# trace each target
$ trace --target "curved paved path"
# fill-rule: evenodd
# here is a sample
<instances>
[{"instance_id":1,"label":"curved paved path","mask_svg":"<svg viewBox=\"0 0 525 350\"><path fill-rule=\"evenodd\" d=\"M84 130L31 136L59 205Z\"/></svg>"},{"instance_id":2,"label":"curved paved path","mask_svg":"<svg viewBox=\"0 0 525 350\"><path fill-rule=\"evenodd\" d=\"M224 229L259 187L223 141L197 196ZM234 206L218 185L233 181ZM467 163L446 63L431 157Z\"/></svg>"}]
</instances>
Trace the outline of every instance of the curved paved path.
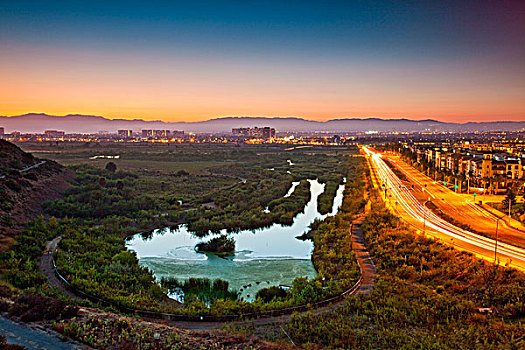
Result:
<instances>
[{"instance_id":1,"label":"curved paved path","mask_svg":"<svg viewBox=\"0 0 525 350\"><path fill-rule=\"evenodd\" d=\"M89 349L89 347L83 345L68 343L63 341L56 335L42 328L38 328L30 327L25 324L19 323L6 318L0 315L0 334L6 336L8 344L14 344L26 346L30 350L64 350Z\"/></svg>"},{"instance_id":2,"label":"curved paved path","mask_svg":"<svg viewBox=\"0 0 525 350\"><path fill-rule=\"evenodd\" d=\"M364 214L353 221L352 243L361 271L361 284L352 292L347 295L366 294L371 292L375 283L377 271L369 252L366 247L364 237L361 226L367 214ZM169 321L156 319L144 318L153 321L164 322L176 327L191 330L208 330L221 328L226 323L238 326L247 325L251 325L260 326L269 324L280 323L287 321L291 318L291 315L263 317L244 321L220 322L203 322L181 321ZM46 248L40 260L40 270L47 278L50 286L59 288L66 295L77 300L81 299L70 291L59 281L54 272L52 260L52 256L61 237L58 237L47 243ZM312 313L319 314L330 311L338 307L345 302L344 299L338 302L311 310Z\"/></svg>"},{"instance_id":3,"label":"curved paved path","mask_svg":"<svg viewBox=\"0 0 525 350\"><path fill-rule=\"evenodd\" d=\"M361 283L358 288L348 295L367 294L371 292L375 284L375 280L377 275L377 269L366 247L364 237L361 226L364 221L366 214L353 221L352 245L356 253L357 261L361 269ZM221 328L226 323L236 326L262 326L270 324L282 323L290 320L291 316L289 313L288 315L265 317L243 321L223 322L198 322L176 321L169 321L169 324L176 327L191 330L202 330L202 331ZM309 311L314 314L321 314L335 309L345 303L344 299L338 302Z\"/></svg>"},{"instance_id":4,"label":"curved paved path","mask_svg":"<svg viewBox=\"0 0 525 350\"><path fill-rule=\"evenodd\" d=\"M39 269L42 274L47 278L48 284L51 288L56 288L60 290L63 294L74 300L83 300L67 289L59 280L56 275L53 264L53 254L57 247L58 242L61 240L62 236L60 236L46 243L46 248L40 258L39 263Z\"/></svg>"}]
</instances>

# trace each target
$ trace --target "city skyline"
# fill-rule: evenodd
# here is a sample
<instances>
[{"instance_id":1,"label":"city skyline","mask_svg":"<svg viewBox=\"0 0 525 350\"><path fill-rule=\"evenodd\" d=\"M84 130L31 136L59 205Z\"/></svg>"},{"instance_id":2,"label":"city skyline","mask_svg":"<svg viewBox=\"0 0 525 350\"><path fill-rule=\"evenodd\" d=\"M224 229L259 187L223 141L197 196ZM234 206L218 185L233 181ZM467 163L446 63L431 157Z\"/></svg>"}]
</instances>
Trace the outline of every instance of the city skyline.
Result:
<instances>
[{"instance_id":1,"label":"city skyline","mask_svg":"<svg viewBox=\"0 0 525 350\"><path fill-rule=\"evenodd\" d=\"M433 119L445 122L492 121L501 120L522 121L525 114L525 41L522 34L525 28L525 5L518 1L506 1L411 3L398 2L320 3L314 2L264 3L206 2L197 4L160 2L154 6L138 2L86 3L69 2L65 4L21 1L1 4L0 43L3 48L0 53L0 114L9 116L33 112L53 114L91 114L114 118L174 121L198 121L227 116L288 116L321 121L339 118L386 118Z\"/></svg>"}]
</instances>

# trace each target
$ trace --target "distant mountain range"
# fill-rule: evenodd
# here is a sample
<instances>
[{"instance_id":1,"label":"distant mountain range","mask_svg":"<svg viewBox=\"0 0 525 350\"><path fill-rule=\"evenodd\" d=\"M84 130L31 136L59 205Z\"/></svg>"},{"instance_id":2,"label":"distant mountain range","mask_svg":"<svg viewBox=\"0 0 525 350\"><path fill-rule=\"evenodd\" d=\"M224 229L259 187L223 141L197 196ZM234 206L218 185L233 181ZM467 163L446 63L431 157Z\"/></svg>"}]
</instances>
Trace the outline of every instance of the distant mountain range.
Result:
<instances>
[{"instance_id":1,"label":"distant mountain range","mask_svg":"<svg viewBox=\"0 0 525 350\"><path fill-rule=\"evenodd\" d=\"M61 130L67 133L96 133L103 130L113 133L120 129L130 129L137 132L143 129L155 129L182 130L186 132L205 133L228 133L233 128L243 127L268 126L275 128L279 132L331 132L335 133L376 131L381 132L419 132L426 131L449 132L500 131L525 131L525 121L504 121L490 122L448 123L432 120L386 119L377 118L353 119L335 119L323 122L290 117L286 118L251 117L227 117L195 122L177 122L147 121L139 119L108 119L100 116L84 115L74 115L58 116L43 114L32 113L16 116L0 116L0 127L4 127L6 133L17 131L24 133L41 133L45 130Z\"/></svg>"}]
</instances>

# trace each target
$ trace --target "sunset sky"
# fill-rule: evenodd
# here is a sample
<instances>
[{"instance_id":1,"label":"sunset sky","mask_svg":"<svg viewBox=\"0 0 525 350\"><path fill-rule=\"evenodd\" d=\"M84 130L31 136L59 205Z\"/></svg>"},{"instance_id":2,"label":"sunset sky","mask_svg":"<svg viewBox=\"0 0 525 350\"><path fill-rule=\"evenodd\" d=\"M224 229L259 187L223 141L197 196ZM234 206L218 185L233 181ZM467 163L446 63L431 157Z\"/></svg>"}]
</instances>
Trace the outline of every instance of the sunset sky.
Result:
<instances>
[{"instance_id":1,"label":"sunset sky","mask_svg":"<svg viewBox=\"0 0 525 350\"><path fill-rule=\"evenodd\" d=\"M434 119L445 121L525 120L525 1L292 1L43 1L1 0L0 5L0 115L13 115L34 112L62 115L72 113L101 115L112 118L140 118L148 120L193 121L233 115L294 116L318 120L372 116L390 118Z\"/></svg>"}]
</instances>

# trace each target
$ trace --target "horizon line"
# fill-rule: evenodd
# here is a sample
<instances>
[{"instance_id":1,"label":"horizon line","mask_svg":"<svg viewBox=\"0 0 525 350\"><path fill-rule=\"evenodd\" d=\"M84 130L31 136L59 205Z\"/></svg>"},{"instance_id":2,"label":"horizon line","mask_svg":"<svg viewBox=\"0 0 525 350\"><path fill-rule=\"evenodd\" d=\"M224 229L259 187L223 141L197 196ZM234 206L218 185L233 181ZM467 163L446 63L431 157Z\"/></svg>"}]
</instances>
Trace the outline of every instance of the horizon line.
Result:
<instances>
[{"instance_id":1,"label":"horizon line","mask_svg":"<svg viewBox=\"0 0 525 350\"><path fill-rule=\"evenodd\" d=\"M148 120L137 117L110 117L102 115L91 114L71 113L61 115L49 114L45 112L27 112L27 113L11 115L0 115L0 117L7 118L18 117L22 117L30 115L39 115L51 117L70 117L74 116L102 118L108 120L114 120L147 122L176 123L200 123L214 120L225 119L244 118L255 119L259 118L268 119L296 119L308 122L326 123L332 121L355 120L362 120L377 119L385 121L401 121L424 122L434 122L446 124L490 123L505 122L525 122L525 120L513 120L497 119L485 121L473 121L461 122L441 121L437 119L425 118L427 119L411 119L406 117L392 118L386 118L378 116L354 117L335 117L332 119L323 120L307 119L305 117L290 115L223 115L206 119L194 121L167 121L160 119L152 120Z\"/></svg>"}]
</instances>

